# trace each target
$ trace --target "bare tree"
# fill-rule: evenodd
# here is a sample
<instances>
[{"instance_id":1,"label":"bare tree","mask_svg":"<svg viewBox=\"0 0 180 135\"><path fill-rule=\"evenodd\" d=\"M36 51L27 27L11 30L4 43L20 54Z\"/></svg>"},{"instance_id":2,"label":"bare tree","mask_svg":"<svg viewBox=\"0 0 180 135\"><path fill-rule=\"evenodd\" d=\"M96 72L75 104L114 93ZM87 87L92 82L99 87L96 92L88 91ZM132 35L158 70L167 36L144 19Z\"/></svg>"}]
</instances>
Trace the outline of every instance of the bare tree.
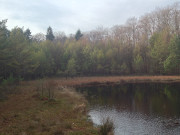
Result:
<instances>
[{"instance_id":1,"label":"bare tree","mask_svg":"<svg viewBox=\"0 0 180 135\"><path fill-rule=\"evenodd\" d=\"M42 33L38 33L34 35L33 34L32 39L37 42L45 41L46 39L45 35Z\"/></svg>"}]
</instances>

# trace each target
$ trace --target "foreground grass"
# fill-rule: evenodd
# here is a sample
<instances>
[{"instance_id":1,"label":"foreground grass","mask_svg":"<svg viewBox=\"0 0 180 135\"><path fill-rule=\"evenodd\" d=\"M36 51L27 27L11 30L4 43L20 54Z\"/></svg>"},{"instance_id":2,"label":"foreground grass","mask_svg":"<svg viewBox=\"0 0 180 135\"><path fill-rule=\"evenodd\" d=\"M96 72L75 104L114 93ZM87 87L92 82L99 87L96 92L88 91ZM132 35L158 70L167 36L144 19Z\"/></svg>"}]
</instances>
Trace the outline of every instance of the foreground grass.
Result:
<instances>
[{"instance_id":1,"label":"foreground grass","mask_svg":"<svg viewBox=\"0 0 180 135\"><path fill-rule=\"evenodd\" d=\"M86 100L80 95L75 92L71 89L66 87L57 87L53 94L55 95L53 100L49 100L45 97L42 97L38 94L36 85L37 81L32 82L24 82L19 86L16 87L17 91L15 94L11 94L8 99L0 103L0 135L64 135L85 135L98 134L97 129L93 127L92 122L88 121L87 116L85 110L86 106Z\"/></svg>"}]
</instances>

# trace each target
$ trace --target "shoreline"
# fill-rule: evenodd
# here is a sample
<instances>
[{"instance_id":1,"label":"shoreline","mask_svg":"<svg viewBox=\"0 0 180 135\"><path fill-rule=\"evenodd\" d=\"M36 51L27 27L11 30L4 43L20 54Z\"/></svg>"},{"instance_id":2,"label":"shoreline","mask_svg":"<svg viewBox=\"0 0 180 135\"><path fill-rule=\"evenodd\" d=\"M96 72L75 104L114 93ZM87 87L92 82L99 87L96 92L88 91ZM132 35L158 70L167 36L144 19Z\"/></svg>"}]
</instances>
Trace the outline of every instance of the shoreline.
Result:
<instances>
[{"instance_id":1,"label":"shoreline","mask_svg":"<svg viewBox=\"0 0 180 135\"><path fill-rule=\"evenodd\" d=\"M180 76L100 76L96 77L92 76L94 77L84 77L62 78L48 78L48 80L53 80L57 82L59 86L65 86L70 87L83 86L100 85L120 84L127 83L175 83L180 82Z\"/></svg>"}]
</instances>

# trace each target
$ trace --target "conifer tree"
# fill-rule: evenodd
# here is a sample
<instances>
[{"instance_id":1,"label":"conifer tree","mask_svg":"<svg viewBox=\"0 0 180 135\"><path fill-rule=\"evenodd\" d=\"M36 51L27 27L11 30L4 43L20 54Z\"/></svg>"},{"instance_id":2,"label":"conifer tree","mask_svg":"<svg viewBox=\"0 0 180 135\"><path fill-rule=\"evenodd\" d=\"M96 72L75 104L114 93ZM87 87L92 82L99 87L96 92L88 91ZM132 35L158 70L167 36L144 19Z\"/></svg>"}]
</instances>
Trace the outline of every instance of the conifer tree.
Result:
<instances>
[{"instance_id":1,"label":"conifer tree","mask_svg":"<svg viewBox=\"0 0 180 135\"><path fill-rule=\"evenodd\" d=\"M80 28L76 33L75 38L77 41L84 35L81 33Z\"/></svg>"},{"instance_id":2,"label":"conifer tree","mask_svg":"<svg viewBox=\"0 0 180 135\"><path fill-rule=\"evenodd\" d=\"M54 36L52 28L49 26L47 30L46 39L47 40L53 41L55 37Z\"/></svg>"}]
</instances>

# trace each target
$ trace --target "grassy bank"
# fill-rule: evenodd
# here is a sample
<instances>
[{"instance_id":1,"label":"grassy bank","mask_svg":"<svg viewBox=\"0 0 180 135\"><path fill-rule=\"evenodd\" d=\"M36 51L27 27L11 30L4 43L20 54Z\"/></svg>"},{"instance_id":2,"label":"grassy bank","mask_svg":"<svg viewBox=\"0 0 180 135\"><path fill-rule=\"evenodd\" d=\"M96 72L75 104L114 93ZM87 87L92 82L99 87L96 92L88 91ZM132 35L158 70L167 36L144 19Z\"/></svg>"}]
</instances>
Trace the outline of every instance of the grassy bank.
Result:
<instances>
[{"instance_id":1,"label":"grassy bank","mask_svg":"<svg viewBox=\"0 0 180 135\"><path fill-rule=\"evenodd\" d=\"M0 103L0 135L61 135L65 134L70 135L98 134L97 129L93 127L92 123L87 119L86 110L86 106L87 102L81 95L76 93L73 89L74 88L60 87L56 84L56 88L53 85L53 89L50 89L51 95L53 94L50 100L48 94L45 89L42 96L41 87L48 90L48 87L52 87L45 84L42 85L39 81L34 81L32 82L23 82L18 86L16 88L16 93L11 94L8 99Z\"/></svg>"}]
</instances>

